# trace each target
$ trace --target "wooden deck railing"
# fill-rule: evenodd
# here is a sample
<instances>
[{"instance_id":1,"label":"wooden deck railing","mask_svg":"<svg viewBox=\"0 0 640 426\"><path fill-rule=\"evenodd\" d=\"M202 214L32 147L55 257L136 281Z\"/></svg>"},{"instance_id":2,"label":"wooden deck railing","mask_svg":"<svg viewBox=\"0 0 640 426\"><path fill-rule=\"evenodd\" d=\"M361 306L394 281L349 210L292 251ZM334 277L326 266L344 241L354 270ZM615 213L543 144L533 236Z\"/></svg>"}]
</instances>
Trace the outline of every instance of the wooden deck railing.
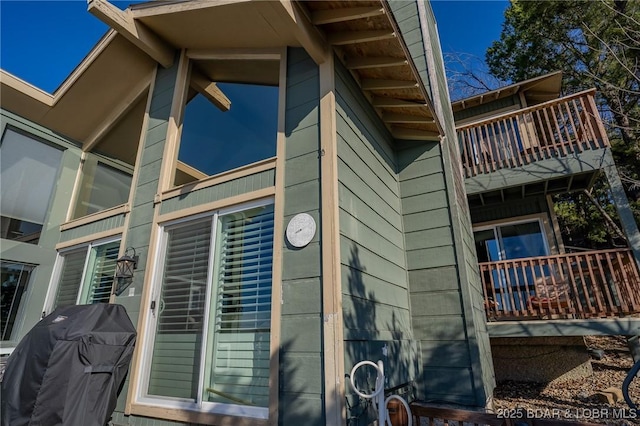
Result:
<instances>
[{"instance_id":1,"label":"wooden deck railing","mask_svg":"<svg viewBox=\"0 0 640 426\"><path fill-rule=\"evenodd\" d=\"M537 161L581 152L585 150L601 148L609 145L608 139L594 102L594 89L494 117L481 121L458 126L457 131L465 177L494 172L499 169L517 167Z\"/></svg>"},{"instance_id":2,"label":"wooden deck railing","mask_svg":"<svg viewBox=\"0 0 640 426\"><path fill-rule=\"evenodd\" d=\"M613 249L611 250L593 251L491 262L484 262L479 264L484 291L484 302L487 316L490 321L557 318L583 318L614 317L640 313L640 274L630 249Z\"/></svg>"}]
</instances>

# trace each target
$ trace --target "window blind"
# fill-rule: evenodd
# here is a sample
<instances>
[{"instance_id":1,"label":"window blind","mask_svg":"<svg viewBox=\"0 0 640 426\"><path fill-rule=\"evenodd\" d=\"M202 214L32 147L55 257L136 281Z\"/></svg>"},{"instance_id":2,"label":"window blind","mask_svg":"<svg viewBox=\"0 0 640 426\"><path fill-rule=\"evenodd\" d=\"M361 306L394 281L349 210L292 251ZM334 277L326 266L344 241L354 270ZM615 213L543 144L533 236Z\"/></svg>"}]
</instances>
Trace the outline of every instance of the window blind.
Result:
<instances>
[{"instance_id":1,"label":"window blind","mask_svg":"<svg viewBox=\"0 0 640 426\"><path fill-rule=\"evenodd\" d=\"M85 247L67 252L63 255L63 264L61 272L56 296L53 308L68 306L76 304L81 283L86 259L87 248Z\"/></svg>"},{"instance_id":2,"label":"window blind","mask_svg":"<svg viewBox=\"0 0 640 426\"><path fill-rule=\"evenodd\" d=\"M261 406L268 407L269 384L270 332L273 242L273 205L222 217L218 248L219 252L216 273L217 284L215 300L213 363L210 369L210 382L206 388L209 401Z\"/></svg>"},{"instance_id":3,"label":"window blind","mask_svg":"<svg viewBox=\"0 0 640 426\"><path fill-rule=\"evenodd\" d=\"M202 322L204 318L207 280L211 241L211 218L202 221L167 229L166 253L164 263L158 312L157 328L155 338L148 393L154 395L197 399L202 341Z\"/></svg>"},{"instance_id":4,"label":"window blind","mask_svg":"<svg viewBox=\"0 0 640 426\"><path fill-rule=\"evenodd\" d=\"M79 302L85 304L104 303L108 303L110 298L113 283L120 244L120 241L113 242L92 248L91 258L92 262L89 262L85 280L83 296Z\"/></svg>"}]
</instances>

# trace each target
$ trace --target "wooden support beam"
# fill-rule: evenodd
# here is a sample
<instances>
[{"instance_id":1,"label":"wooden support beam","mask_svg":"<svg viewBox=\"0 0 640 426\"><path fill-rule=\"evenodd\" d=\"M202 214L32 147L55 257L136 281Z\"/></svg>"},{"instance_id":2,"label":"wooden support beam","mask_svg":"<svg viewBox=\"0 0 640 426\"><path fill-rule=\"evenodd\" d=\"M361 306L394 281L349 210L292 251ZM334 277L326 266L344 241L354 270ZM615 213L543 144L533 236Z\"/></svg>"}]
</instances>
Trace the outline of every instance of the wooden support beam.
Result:
<instances>
[{"instance_id":1,"label":"wooden support beam","mask_svg":"<svg viewBox=\"0 0 640 426\"><path fill-rule=\"evenodd\" d=\"M397 113L384 113L382 118L384 122L389 123L417 123L434 124L434 119L427 117L407 114Z\"/></svg>"},{"instance_id":2,"label":"wooden support beam","mask_svg":"<svg viewBox=\"0 0 640 426\"><path fill-rule=\"evenodd\" d=\"M388 57L357 57L353 58L347 59L346 63L346 67L351 70L357 69L376 68L398 66L408 65L406 58Z\"/></svg>"},{"instance_id":3,"label":"wooden support beam","mask_svg":"<svg viewBox=\"0 0 640 426\"><path fill-rule=\"evenodd\" d=\"M424 140L437 141L439 138L439 133L436 131L432 131L416 129L405 128L396 126L393 126L391 130L392 130L392 135L395 139L410 140Z\"/></svg>"},{"instance_id":4,"label":"wooden support beam","mask_svg":"<svg viewBox=\"0 0 640 426\"><path fill-rule=\"evenodd\" d=\"M363 79L361 82L361 86L363 90L378 90L409 89L418 88L418 84L416 81L404 80L396 80L374 79Z\"/></svg>"},{"instance_id":5,"label":"wooden support beam","mask_svg":"<svg viewBox=\"0 0 640 426\"><path fill-rule=\"evenodd\" d=\"M344 45L368 42L376 41L395 38L396 34L391 30L367 30L363 31L348 31L331 33L327 35L328 41L331 45Z\"/></svg>"},{"instance_id":6,"label":"wooden support beam","mask_svg":"<svg viewBox=\"0 0 640 426\"><path fill-rule=\"evenodd\" d=\"M312 23L315 25L320 25L346 21L383 15L385 14L384 8L377 6L371 7L358 7L338 9L317 10L312 13Z\"/></svg>"},{"instance_id":7,"label":"wooden support beam","mask_svg":"<svg viewBox=\"0 0 640 426\"><path fill-rule=\"evenodd\" d=\"M371 104L375 107L383 107L387 108L402 107L424 107L428 106L424 103L421 103L399 99L386 97L374 97Z\"/></svg>"},{"instance_id":8,"label":"wooden support beam","mask_svg":"<svg viewBox=\"0 0 640 426\"><path fill-rule=\"evenodd\" d=\"M331 49L327 44L319 29L313 25L297 1L291 0L257 2L256 3L265 5L265 14L269 6L277 13L268 15L268 22L276 28L282 23L288 26L293 22L292 30L294 35L307 52L317 64L322 64L333 54ZM287 14L281 14L282 8ZM281 16L285 15L286 19Z\"/></svg>"},{"instance_id":9,"label":"wooden support beam","mask_svg":"<svg viewBox=\"0 0 640 426\"><path fill-rule=\"evenodd\" d=\"M106 0L88 0L88 11L101 20L166 68L170 67L173 63L175 54L174 49L147 27L133 19L130 10L123 11L110 3Z\"/></svg>"},{"instance_id":10,"label":"wooden support beam","mask_svg":"<svg viewBox=\"0 0 640 426\"><path fill-rule=\"evenodd\" d=\"M211 102L222 111L224 112L229 110L231 106L231 102L215 83L196 69L192 69L191 74L191 86L195 89Z\"/></svg>"},{"instance_id":11,"label":"wooden support beam","mask_svg":"<svg viewBox=\"0 0 640 426\"><path fill-rule=\"evenodd\" d=\"M97 126L93 132L84 141L82 149L85 153L91 151L99 142L118 122L121 117L122 117L135 106L136 101L149 87L152 76L151 74L148 78L141 80L133 90L129 91L128 96L122 99L118 105L112 109L110 114L105 117L101 124Z\"/></svg>"}]
</instances>

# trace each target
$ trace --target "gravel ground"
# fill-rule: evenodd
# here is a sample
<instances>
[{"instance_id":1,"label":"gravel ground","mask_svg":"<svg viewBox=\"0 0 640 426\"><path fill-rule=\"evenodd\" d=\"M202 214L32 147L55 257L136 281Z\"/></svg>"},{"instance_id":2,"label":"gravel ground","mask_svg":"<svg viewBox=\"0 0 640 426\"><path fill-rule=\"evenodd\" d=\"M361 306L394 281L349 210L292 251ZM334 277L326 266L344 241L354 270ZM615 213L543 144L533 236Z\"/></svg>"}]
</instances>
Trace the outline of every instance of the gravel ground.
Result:
<instances>
[{"instance_id":1,"label":"gravel ground","mask_svg":"<svg viewBox=\"0 0 640 426\"><path fill-rule=\"evenodd\" d=\"M587 336L586 343L589 348L605 350L601 360L591 359L594 375L590 377L557 383L543 384L536 384L521 382L506 382L498 384L494 394L494 406L497 413L510 414L510 418L554 418L612 425L640 425L640 411L631 411L623 400L611 405L599 401L593 394L610 387L621 388L624 380L633 363L625 338L616 336L611 337ZM631 400L640 406L640 378L635 378L630 387Z\"/></svg>"}]
</instances>

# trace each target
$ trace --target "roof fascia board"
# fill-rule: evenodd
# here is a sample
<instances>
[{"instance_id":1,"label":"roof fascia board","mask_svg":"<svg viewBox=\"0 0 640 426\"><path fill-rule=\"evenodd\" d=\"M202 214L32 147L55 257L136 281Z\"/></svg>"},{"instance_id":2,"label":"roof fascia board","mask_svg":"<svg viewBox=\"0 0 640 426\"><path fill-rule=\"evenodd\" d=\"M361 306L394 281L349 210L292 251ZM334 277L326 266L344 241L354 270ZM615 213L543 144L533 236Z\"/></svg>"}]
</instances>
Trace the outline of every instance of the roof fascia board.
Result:
<instances>
[{"instance_id":1,"label":"roof fascia board","mask_svg":"<svg viewBox=\"0 0 640 426\"><path fill-rule=\"evenodd\" d=\"M135 19L152 16L156 16L182 12L197 10L201 9L221 6L230 4L248 2L252 0L193 0L189 1L179 0L173 1L163 2L160 4L154 4L151 2L130 6L131 15Z\"/></svg>"},{"instance_id":2,"label":"roof fascia board","mask_svg":"<svg viewBox=\"0 0 640 426\"><path fill-rule=\"evenodd\" d=\"M54 92L50 94L39 88L1 69L2 83L50 107L54 106L76 82L95 60L106 48L111 42L117 34L115 30L111 29L102 37L87 55Z\"/></svg>"},{"instance_id":3,"label":"roof fascia board","mask_svg":"<svg viewBox=\"0 0 640 426\"><path fill-rule=\"evenodd\" d=\"M495 92L504 93L514 88L518 91L525 91L554 78L561 77L563 71L556 71L551 73L518 82L476 95L472 96L452 102L452 106L464 105L482 97L490 96Z\"/></svg>"},{"instance_id":4,"label":"roof fascia board","mask_svg":"<svg viewBox=\"0 0 640 426\"><path fill-rule=\"evenodd\" d=\"M433 118L440 135L445 135L444 128L440 120L440 116L436 111L436 105L429 95L417 69L412 56L405 41L402 33L390 7L386 1L381 1L387 15L403 51L414 77L418 83L418 86L425 100L425 102ZM428 34L424 34L424 28L421 28L424 46L426 47L429 43ZM421 27L425 24L425 17L420 15L420 8L418 7L419 11L419 16ZM416 1L420 5L421 0ZM428 65L429 70L433 68ZM429 55L427 55L427 60L429 60Z\"/></svg>"},{"instance_id":5,"label":"roof fascia board","mask_svg":"<svg viewBox=\"0 0 640 426\"><path fill-rule=\"evenodd\" d=\"M5 85L38 101L50 107L54 105L55 101L54 96L19 78L5 71L0 69L0 79L3 85Z\"/></svg>"},{"instance_id":6,"label":"roof fascia board","mask_svg":"<svg viewBox=\"0 0 640 426\"><path fill-rule=\"evenodd\" d=\"M54 101L54 105L75 83L96 59L103 52L116 36L117 32L111 28L98 42L94 47L80 63L53 93Z\"/></svg>"},{"instance_id":7,"label":"roof fascia board","mask_svg":"<svg viewBox=\"0 0 640 426\"><path fill-rule=\"evenodd\" d=\"M105 0L88 0L88 11L108 25L167 69L173 64L175 53L174 49L146 26L134 19L130 10L123 11Z\"/></svg>"}]
</instances>

